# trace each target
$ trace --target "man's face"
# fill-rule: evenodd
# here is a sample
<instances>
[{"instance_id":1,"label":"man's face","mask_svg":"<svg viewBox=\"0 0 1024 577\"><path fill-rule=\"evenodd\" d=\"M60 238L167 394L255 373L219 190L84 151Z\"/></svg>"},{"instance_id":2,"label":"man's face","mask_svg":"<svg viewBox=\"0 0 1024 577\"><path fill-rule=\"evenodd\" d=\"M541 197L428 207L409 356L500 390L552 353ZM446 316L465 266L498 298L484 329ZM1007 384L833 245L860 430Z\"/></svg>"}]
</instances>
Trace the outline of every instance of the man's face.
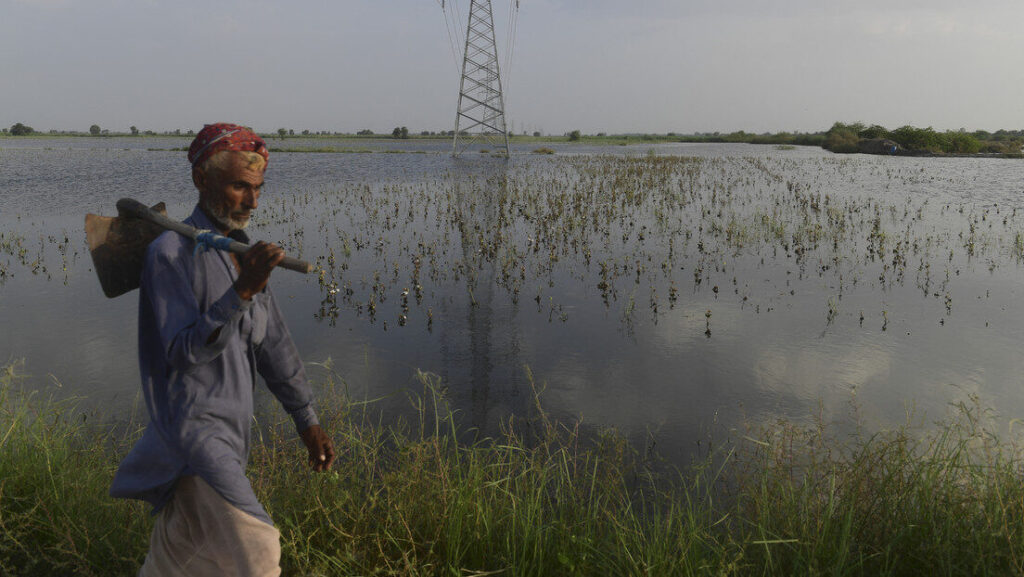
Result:
<instances>
[{"instance_id":1,"label":"man's face","mask_svg":"<svg viewBox=\"0 0 1024 577\"><path fill-rule=\"evenodd\" d=\"M264 182L263 169L265 165L251 164L243 154L231 153L229 159L220 170L212 169L207 173L196 171L194 181L200 193L200 205L224 232L243 229L248 225L251 214L257 207L261 188Z\"/></svg>"}]
</instances>

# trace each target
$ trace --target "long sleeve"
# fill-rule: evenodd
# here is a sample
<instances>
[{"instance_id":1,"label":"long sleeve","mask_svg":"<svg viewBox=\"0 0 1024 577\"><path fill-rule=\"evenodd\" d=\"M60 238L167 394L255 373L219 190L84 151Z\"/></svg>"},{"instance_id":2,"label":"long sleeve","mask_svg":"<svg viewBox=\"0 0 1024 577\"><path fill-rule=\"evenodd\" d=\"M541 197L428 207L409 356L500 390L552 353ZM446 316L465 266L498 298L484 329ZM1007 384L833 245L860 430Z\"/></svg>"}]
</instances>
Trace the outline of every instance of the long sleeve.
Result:
<instances>
[{"instance_id":1,"label":"long sleeve","mask_svg":"<svg viewBox=\"0 0 1024 577\"><path fill-rule=\"evenodd\" d=\"M237 336L238 319L251 307L251 302L240 299L234 289L230 287L203 313L192 287L191 279L196 272L191 262L186 263L180 254L154 251L147 260L143 271L142 284L148 287L160 287L160 291L150 291L153 318L168 364L179 370L186 370L190 367L207 363L219 355L231 339ZM214 342L207 343L211 334L218 329L222 329Z\"/></svg>"},{"instance_id":2,"label":"long sleeve","mask_svg":"<svg viewBox=\"0 0 1024 577\"><path fill-rule=\"evenodd\" d=\"M266 381L268 387L294 421L297 431L301 432L311 426L320 424L312 404L313 396L305 372L303 364L272 293L268 288L265 295L267 320L266 334L256 352L257 370Z\"/></svg>"}]
</instances>

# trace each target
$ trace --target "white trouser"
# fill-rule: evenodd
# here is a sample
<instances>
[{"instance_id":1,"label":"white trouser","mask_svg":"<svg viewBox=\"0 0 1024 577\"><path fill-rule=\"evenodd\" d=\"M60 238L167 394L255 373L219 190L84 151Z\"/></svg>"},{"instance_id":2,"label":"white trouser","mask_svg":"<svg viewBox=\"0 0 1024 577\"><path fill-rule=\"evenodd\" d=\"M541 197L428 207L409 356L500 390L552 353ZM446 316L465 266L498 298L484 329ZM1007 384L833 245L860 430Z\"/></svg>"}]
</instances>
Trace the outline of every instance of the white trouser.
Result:
<instances>
[{"instance_id":1,"label":"white trouser","mask_svg":"<svg viewBox=\"0 0 1024 577\"><path fill-rule=\"evenodd\" d=\"M228 502L207 483L197 476L185 476L177 482L172 499L157 515L144 565L137 574L141 577L278 577L280 573L280 533L276 528L236 508Z\"/></svg>"}]
</instances>

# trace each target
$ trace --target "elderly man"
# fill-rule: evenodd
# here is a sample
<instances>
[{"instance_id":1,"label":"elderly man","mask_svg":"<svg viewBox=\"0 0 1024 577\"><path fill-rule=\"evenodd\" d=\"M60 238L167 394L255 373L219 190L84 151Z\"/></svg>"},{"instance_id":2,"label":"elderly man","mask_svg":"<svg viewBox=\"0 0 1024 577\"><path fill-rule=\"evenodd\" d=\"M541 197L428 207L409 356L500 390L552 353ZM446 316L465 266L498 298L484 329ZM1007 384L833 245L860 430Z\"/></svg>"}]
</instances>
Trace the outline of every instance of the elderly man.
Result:
<instances>
[{"instance_id":1,"label":"elderly man","mask_svg":"<svg viewBox=\"0 0 1024 577\"><path fill-rule=\"evenodd\" d=\"M195 246L192 239L167 231L149 246L141 279L138 340L142 386L150 421L142 437L122 463L112 485L111 496L146 500L153 505L156 518L148 552L140 576L279 575L280 536L245 475L251 436L254 388L258 372L293 420L309 454L310 465L317 471L329 468L335 456L331 440L319 425L302 363L269 287L268 276L285 255L280 247L260 242L240 257L222 251ZM257 206L269 154L262 139L244 127L228 124L206 125L193 141L188 156L200 201L185 223L248 242L244 230Z\"/></svg>"}]
</instances>

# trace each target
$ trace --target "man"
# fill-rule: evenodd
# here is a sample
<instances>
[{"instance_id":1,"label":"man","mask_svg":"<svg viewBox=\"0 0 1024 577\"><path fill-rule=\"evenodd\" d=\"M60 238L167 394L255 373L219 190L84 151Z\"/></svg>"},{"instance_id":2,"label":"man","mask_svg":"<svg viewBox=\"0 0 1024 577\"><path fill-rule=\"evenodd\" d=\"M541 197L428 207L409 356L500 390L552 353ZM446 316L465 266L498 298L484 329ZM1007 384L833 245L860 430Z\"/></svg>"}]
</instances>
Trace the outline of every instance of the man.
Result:
<instances>
[{"instance_id":1,"label":"man","mask_svg":"<svg viewBox=\"0 0 1024 577\"><path fill-rule=\"evenodd\" d=\"M273 269L285 257L281 247L260 242L240 257L200 245L175 232L165 232L149 246L141 279L138 340L142 386L150 421L143 435L119 467L110 492L115 497L143 499L152 504L157 516L141 576L279 576L280 536L244 474L250 446L254 388L258 372L292 418L309 453L310 464L317 471L327 470L335 458L333 443L318 423L304 369L267 282ZM257 205L269 154L262 139L244 127L223 123L204 126L187 153L200 201L185 223L248 242L244 231Z\"/></svg>"}]
</instances>

